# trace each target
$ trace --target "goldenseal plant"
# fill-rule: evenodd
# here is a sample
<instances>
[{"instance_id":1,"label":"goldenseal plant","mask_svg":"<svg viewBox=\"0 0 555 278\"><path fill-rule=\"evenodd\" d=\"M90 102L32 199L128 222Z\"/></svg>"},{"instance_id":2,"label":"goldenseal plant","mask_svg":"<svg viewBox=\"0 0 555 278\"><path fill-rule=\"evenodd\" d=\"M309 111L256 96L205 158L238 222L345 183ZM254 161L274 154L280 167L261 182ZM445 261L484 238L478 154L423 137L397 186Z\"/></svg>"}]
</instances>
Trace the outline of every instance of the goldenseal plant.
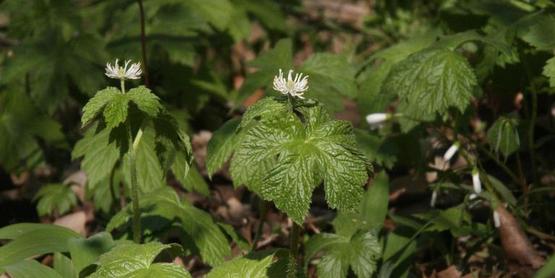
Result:
<instances>
[{"instance_id":1,"label":"goldenseal plant","mask_svg":"<svg viewBox=\"0 0 555 278\"><path fill-rule=\"evenodd\" d=\"M84 107L81 121L83 127L89 127L83 139L77 143L72 155L75 158L83 157L81 164L88 177L88 189L93 189L103 183L110 183L114 172L119 168L123 171L124 180L131 192L133 219L133 238L136 243L141 243L141 233L140 206L139 197L141 193L151 192L165 185L165 173L171 170L179 181L184 180L187 175L192 159L190 141L188 135L178 127L177 123L161 104L159 98L144 86L139 86L126 91L125 81L139 79L142 72L140 63L133 63L128 60L121 67L116 59L114 64L107 63L105 75L109 77L120 81L120 88L109 87L99 91Z\"/></svg>"},{"instance_id":2,"label":"goldenseal plant","mask_svg":"<svg viewBox=\"0 0 555 278\"><path fill-rule=\"evenodd\" d=\"M323 183L327 202L330 207L342 210L356 210L364 192L363 188L372 169L365 156L359 151L350 122L334 120L321 104L304 96L308 88L308 77L299 73L294 75L291 69L286 80L281 69L274 80L274 89L284 95L277 97L266 97L249 107L241 119L232 119L215 132L208 146L207 169L210 176L223 166L226 161L230 159L230 172L235 186L243 185L260 196L265 200L273 202L277 208L286 214L297 224L293 226L292 238L298 237L297 225L301 225L308 213L311 201L312 193L317 186Z\"/></svg>"}]
</instances>

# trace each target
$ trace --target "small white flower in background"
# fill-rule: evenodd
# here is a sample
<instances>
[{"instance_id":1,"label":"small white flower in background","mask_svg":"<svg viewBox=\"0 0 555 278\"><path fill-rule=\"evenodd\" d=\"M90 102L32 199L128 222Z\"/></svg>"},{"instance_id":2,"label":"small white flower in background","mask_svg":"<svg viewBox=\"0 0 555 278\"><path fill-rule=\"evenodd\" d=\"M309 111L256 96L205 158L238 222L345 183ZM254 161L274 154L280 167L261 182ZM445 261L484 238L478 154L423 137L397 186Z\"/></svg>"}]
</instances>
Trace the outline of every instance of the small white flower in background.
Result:
<instances>
[{"instance_id":1,"label":"small white flower in background","mask_svg":"<svg viewBox=\"0 0 555 278\"><path fill-rule=\"evenodd\" d=\"M472 171L472 178L473 188L476 194L478 194L482 192L482 188L480 178L479 172L477 168L474 168Z\"/></svg>"},{"instance_id":2,"label":"small white flower in background","mask_svg":"<svg viewBox=\"0 0 555 278\"><path fill-rule=\"evenodd\" d=\"M456 153L459 149L460 147L460 143L458 142L454 142L445 153L443 157L443 158L445 161L449 161Z\"/></svg>"},{"instance_id":3,"label":"small white flower in background","mask_svg":"<svg viewBox=\"0 0 555 278\"><path fill-rule=\"evenodd\" d=\"M303 77L303 73L296 73L293 79L293 70L289 70L288 74L287 79L284 78L282 69L279 69L279 74L274 77L273 84L273 89L285 95L290 95L294 97L298 97L304 99L303 95L306 90L308 90L308 74Z\"/></svg>"},{"instance_id":4,"label":"small white flower in background","mask_svg":"<svg viewBox=\"0 0 555 278\"><path fill-rule=\"evenodd\" d=\"M384 122L392 118L394 116L390 113L374 113L366 116L366 120L371 127L374 128L380 127Z\"/></svg>"},{"instance_id":5,"label":"small white flower in background","mask_svg":"<svg viewBox=\"0 0 555 278\"><path fill-rule=\"evenodd\" d=\"M437 190L434 190L432 193L430 204L431 207L435 207L436 202L437 198Z\"/></svg>"},{"instance_id":6,"label":"small white flower in background","mask_svg":"<svg viewBox=\"0 0 555 278\"><path fill-rule=\"evenodd\" d=\"M501 224L499 213L496 211L494 211L493 214L494 226L497 228L499 228Z\"/></svg>"},{"instance_id":7,"label":"small white flower in background","mask_svg":"<svg viewBox=\"0 0 555 278\"><path fill-rule=\"evenodd\" d=\"M472 200L477 198L479 196L477 194L473 193L472 192L469 196L469 200Z\"/></svg>"},{"instance_id":8,"label":"small white flower in background","mask_svg":"<svg viewBox=\"0 0 555 278\"><path fill-rule=\"evenodd\" d=\"M122 80L133 79L139 79L142 73L141 67L141 63L134 63L129 66L131 60L125 61L124 67L120 67L118 59L116 59L113 65L109 63L106 64L106 69L105 75L111 78Z\"/></svg>"}]
</instances>

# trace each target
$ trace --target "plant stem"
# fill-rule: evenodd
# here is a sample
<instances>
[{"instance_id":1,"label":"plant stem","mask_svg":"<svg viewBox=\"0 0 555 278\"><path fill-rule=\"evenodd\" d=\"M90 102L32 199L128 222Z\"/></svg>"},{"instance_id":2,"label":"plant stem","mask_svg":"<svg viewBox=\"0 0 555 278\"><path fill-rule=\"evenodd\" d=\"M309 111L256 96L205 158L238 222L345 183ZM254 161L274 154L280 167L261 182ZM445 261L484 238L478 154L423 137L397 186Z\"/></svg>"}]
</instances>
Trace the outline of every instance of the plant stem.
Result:
<instances>
[{"instance_id":1,"label":"plant stem","mask_svg":"<svg viewBox=\"0 0 555 278\"><path fill-rule=\"evenodd\" d=\"M131 182L132 197L133 217L133 239L135 243L141 243L141 223L139 207L139 191L137 181L137 176L135 154L135 150L131 149L129 157L130 162Z\"/></svg>"},{"instance_id":2,"label":"plant stem","mask_svg":"<svg viewBox=\"0 0 555 278\"><path fill-rule=\"evenodd\" d=\"M537 178L537 174L535 160L534 136L535 126L537 115L537 95L536 91L532 88L531 93L532 98L531 103L532 109L530 117L530 121L528 133L528 147L530 154L530 159L532 175L534 184L538 184Z\"/></svg>"},{"instance_id":3,"label":"plant stem","mask_svg":"<svg viewBox=\"0 0 555 278\"><path fill-rule=\"evenodd\" d=\"M302 229L299 225L294 222L293 223L293 224L290 235L290 248L289 261L287 271L287 278L295 278L297 275L297 265L299 249L300 230Z\"/></svg>"},{"instance_id":4,"label":"plant stem","mask_svg":"<svg viewBox=\"0 0 555 278\"><path fill-rule=\"evenodd\" d=\"M258 197L259 220L259 221L254 239L251 250L252 251L256 250L257 244L262 236L264 223L264 220L267 213L268 207L268 203L265 201L260 197Z\"/></svg>"},{"instance_id":5,"label":"plant stem","mask_svg":"<svg viewBox=\"0 0 555 278\"><path fill-rule=\"evenodd\" d=\"M150 87L149 77L147 63L146 41L145 26L145 22L144 9L142 0L137 0L139 7L140 14L141 34L141 39L142 61L143 67L144 81L146 88Z\"/></svg>"}]
</instances>

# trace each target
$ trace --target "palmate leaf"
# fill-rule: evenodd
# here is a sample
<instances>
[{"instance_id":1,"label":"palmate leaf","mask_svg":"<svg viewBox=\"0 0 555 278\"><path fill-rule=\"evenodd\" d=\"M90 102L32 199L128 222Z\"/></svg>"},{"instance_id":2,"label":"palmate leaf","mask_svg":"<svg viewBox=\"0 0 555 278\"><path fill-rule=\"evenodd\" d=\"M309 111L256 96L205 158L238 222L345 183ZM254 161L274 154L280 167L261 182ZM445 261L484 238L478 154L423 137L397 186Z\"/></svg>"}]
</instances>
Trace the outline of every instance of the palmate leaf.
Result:
<instances>
[{"instance_id":1,"label":"palmate leaf","mask_svg":"<svg viewBox=\"0 0 555 278\"><path fill-rule=\"evenodd\" d=\"M465 110L474 94L474 90L477 83L476 76L466 60L454 51L444 48L429 48L411 55L394 66L386 79L382 89L386 94L398 94L400 101L398 109L410 119L415 119L423 121L431 121L439 114L445 117L450 108L455 108L461 112ZM416 124L413 120L401 121L404 130L408 130Z\"/></svg>"},{"instance_id":2,"label":"palmate leaf","mask_svg":"<svg viewBox=\"0 0 555 278\"><path fill-rule=\"evenodd\" d=\"M325 186L326 198L330 207L349 210L354 210L359 202L363 193L362 185L367 181L369 165L363 155L358 151L351 124L343 121L333 121L320 104L310 107L303 107L296 110L303 115L304 123L294 114L290 112L268 114L251 117L248 110L243 120L248 122L240 142L232 158L230 169L234 184L239 185L243 184L266 199L273 201L277 207L286 213L297 223L302 223L308 211L313 189L323 181ZM266 100L260 105L276 106L277 100ZM253 111L264 111L263 106L253 108ZM251 118L258 119L258 123L252 122Z\"/></svg>"},{"instance_id":3,"label":"palmate leaf","mask_svg":"<svg viewBox=\"0 0 555 278\"><path fill-rule=\"evenodd\" d=\"M83 109L82 124L84 126L91 122L98 114L103 111L103 117L108 128L113 128L118 126L122 123L126 121L129 107L129 102L133 102L139 109L141 111L151 118L155 118L162 109L162 106L159 101L159 98L143 85L130 90L124 94L118 89L114 87L109 87L100 91L87 103Z\"/></svg>"},{"instance_id":4,"label":"palmate leaf","mask_svg":"<svg viewBox=\"0 0 555 278\"><path fill-rule=\"evenodd\" d=\"M306 254L307 260L320 252L324 253L321 260L317 266L318 277L327 278L346 277L350 267L358 277L371 277L376 270L376 265L381 253L381 247L375 235L370 232L359 232L351 236L345 236L336 234L322 233L311 238L306 245Z\"/></svg>"},{"instance_id":5,"label":"palmate leaf","mask_svg":"<svg viewBox=\"0 0 555 278\"><path fill-rule=\"evenodd\" d=\"M167 245L157 242L152 242L144 244L123 243L115 247L108 252L100 256L98 263L99 267L96 272L89 277L93 278L110 277L116 278L131 277L143 278L150 277L161 277L176 278L191 277L189 273L183 267L169 263L153 263L154 259L164 250L172 247L171 245Z\"/></svg>"},{"instance_id":6,"label":"palmate leaf","mask_svg":"<svg viewBox=\"0 0 555 278\"><path fill-rule=\"evenodd\" d=\"M40 189L35 196L36 201L38 198L37 210L40 216L51 214L55 212L62 215L69 211L71 208L77 204L77 198L71 187L63 184L47 184Z\"/></svg>"}]
</instances>

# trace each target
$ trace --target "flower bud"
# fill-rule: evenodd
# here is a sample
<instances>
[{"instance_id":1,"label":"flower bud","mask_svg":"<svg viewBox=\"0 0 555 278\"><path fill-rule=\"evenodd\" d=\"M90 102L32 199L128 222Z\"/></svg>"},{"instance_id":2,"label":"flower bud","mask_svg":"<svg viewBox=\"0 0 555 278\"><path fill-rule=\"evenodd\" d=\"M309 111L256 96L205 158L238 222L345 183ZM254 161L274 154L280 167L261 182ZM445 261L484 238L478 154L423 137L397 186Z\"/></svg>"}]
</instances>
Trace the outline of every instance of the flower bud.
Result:
<instances>
[{"instance_id":1,"label":"flower bud","mask_svg":"<svg viewBox=\"0 0 555 278\"><path fill-rule=\"evenodd\" d=\"M478 194L482 192L482 188L480 179L479 172L477 168L474 168L472 171L472 178L473 188L476 194Z\"/></svg>"},{"instance_id":2,"label":"flower bud","mask_svg":"<svg viewBox=\"0 0 555 278\"><path fill-rule=\"evenodd\" d=\"M459 149L460 147L460 143L458 142L454 142L445 153L443 157L443 158L445 161L449 161L456 153Z\"/></svg>"}]
</instances>

